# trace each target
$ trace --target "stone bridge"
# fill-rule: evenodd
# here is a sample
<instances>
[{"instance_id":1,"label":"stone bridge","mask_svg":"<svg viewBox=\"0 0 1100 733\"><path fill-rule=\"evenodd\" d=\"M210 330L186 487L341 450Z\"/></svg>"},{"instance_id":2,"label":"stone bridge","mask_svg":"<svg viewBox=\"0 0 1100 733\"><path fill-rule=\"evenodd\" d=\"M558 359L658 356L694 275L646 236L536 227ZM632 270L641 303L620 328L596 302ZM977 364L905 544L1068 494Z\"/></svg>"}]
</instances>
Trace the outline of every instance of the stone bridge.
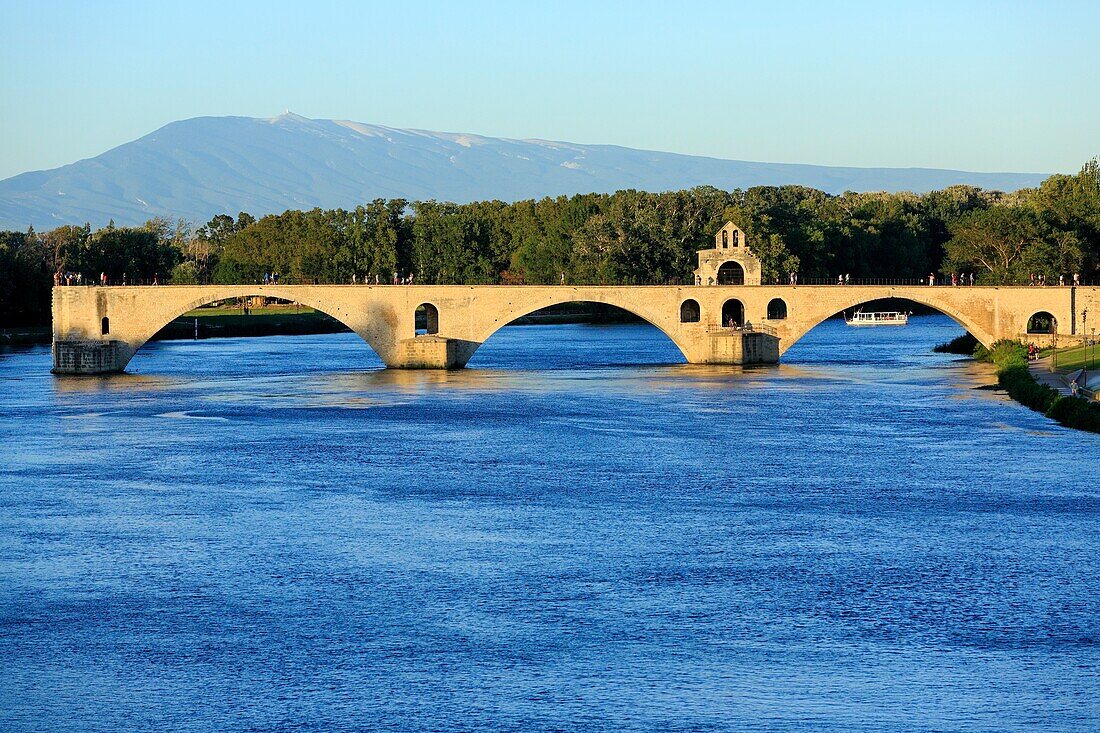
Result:
<instances>
[{"instance_id":1,"label":"stone bridge","mask_svg":"<svg viewBox=\"0 0 1100 733\"><path fill-rule=\"evenodd\" d=\"M198 307L217 301L246 296L263 296L301 303L337 319L364 339L390 368L461 368L493 333L514 320L544 307L573 302L601 303L621 308L647 321L668 336L690 363L734 364L772 363L812 328L833 315L879 298L900 298L929 306L949 316L986 346L1002 338L1025 338L1049 344L1052 334L1028 335L1028 324L1035 315L1049 316L1055 335L1066 340L1082 337L1086 325L1100 322L1100 287L803 286L701 284L694 286L478 286L261 285L58 287L53 292L54 371L60 373L93 373L122 371L140 348L167 323ZM428 334L417 335L415 313L422 305L427 314ZM724 325L732 319L739 324L752 323L755 329L734 331Z\"/></svg>"}]
</instances>

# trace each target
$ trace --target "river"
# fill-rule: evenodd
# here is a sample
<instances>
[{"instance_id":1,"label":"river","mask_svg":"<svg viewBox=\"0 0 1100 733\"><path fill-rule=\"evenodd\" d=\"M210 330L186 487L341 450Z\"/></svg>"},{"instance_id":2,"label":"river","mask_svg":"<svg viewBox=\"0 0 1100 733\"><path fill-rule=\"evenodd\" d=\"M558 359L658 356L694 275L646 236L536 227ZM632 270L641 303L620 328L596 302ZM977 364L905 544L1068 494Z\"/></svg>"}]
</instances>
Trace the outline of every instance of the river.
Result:
<instances>
[{"instance_id":1,"label":"river","mask_svg":"<svg viewBox=\"0 0 1100 733\"><path fill-rule=\"evenodd\" d=\"M154 343L138 353L125 376L57 379L49 374L49 349L37 348L0 355L0 729L7 731L448 730L1071 731L1100 730L1100 436L1068 430L980 386L994 382L988 367L929 349L960 332L946 317L920 316L906 328L853 329L829 320L790 350L779 367L749 369L687 366L669 340L645 325L511 327L497 333L462 372L389 372L354 334Z\"/></svg>"}]
</instances>

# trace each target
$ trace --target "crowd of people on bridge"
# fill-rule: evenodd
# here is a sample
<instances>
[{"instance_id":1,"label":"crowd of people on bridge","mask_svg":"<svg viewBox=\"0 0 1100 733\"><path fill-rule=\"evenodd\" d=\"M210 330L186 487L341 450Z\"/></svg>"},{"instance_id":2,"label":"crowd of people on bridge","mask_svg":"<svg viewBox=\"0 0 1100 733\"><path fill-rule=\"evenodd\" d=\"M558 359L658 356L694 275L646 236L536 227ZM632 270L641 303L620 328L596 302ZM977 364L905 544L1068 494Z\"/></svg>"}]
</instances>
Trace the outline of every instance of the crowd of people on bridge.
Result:
<instances>
[{"instance_id":1,"label":"crowd of people on bridge","mask_svg":"<svg viewBox=\"0 0 1100 733\"><path fill-rule=\"evenodd\" d=\"M951 286L975 286L975 276L973 272L970 273L951 273L950 278L950 282ZM934 273L930 273L929 286L935 285L935 277Z\"/></svg>"},{"instance_id":2,"label":"crowd of people on bridge","mask_svg":"<svg viewBox=\"0 0 1100 733\"><path fill-rule=\"evenodd\" d=\"M938 279L935 273L929 273L927 280L928 286L934 286L938 284L954 286L974 286L976 282L975 273L953 273L944 276L942 280ZM1044 286L1052 285L1047 279L1045 274L1030 273L1028 286ZM1073 287L1080 287L1080 273L1073 273L1069 283ZM1067 286L1067 277L1063 274L1059 274L1057 285L1063 287Z\"/></svg>"},{"instance_id":3,"label":"crowd of people on bridge","mask_svg":"<svg viewBox=\"0 0 1100 733\"><path fill-rule=\"evenodd\" d=\"M122 273L121 278L117 280L110 280L105 272L101 272L97 278L91 277L85 278L83 272L58 271L53 274L53 282L55 286L64 286L97 285L105 287L109 285L114 286L123 286L141 284L154 285L160 285L159 273L154 273L152 280L143 283L139 283L131 279L126 272Z\"/></svg>"},{"instance_id":4,"label":"crowd of people on bridge","mask_svg":"<svg viewBox=\"0 0 1100 733\"><path fill-rule=\"evenodd\" d=\"M376 273L375 274L367 273L360 279L357 274L352 274L350 281L352 285L380 285L384 284L401 285L413 285L415 282L414 272L407 275L402 275L394 271L388 282L384 282L381 275Z\"/></svg>"},{"instance_id":5,"label":"crowd of people on bridge","mask_svg":"<svg viewBox=\"0 0 1100 733\"><path fill-rule=\"evenodd\" d=\"M109 280L106 273L101 272L98 278L85 278L83 272L65 271L58 270L53 276L54 286L101 285L99 286L140 284L128 278L125 271L119 280ZM927 285L973 286L977 283L975 273L952 273L939 278L935 272L930 272L926 279ZM366 274L361 279L354 273L350 280L351 284L380 285L384 282L380 274ZM393 285L413 285L415 280L414 272L403 276L394 270L390 279ZM1042 273L1030 273L1028 285L1042 287L1053 285ZM1063 287L1067 286L1080 287L1080 273L1073 273L1068 282L1064 274L1059 275L1057 285ZM263 273L262 285L278 285L282 279L278 270ZM852 285L851 274L837 274L836 285ZM798 285L800 275L795 271L790 271L788 281L790 286ZM154 274L152 280L141 284L160 285L159 274ZM695 285L703 285L702 278L697 275L695 279ZM560 284L566 285L565 273L561 273ZM711 276L706 284L714 286L715 280Z\"/></svg>"},{"instance_id":6,"label":"crowd of people on bridge","mask_svg":"<svg viewBox=\"0 0 1100 733\"><path fill-rule=\"evenodd\" d=\"M1045 274L1040 273L1037 275L1031 272L1029 279L1029 286L1046 286L1051 284L1047 282ZM1078 273L1073 273L1071 283L1073 287L1080 287L1080 278ZM1064 274L1058 275L1058 286L1066 286L1066 278Z\"/></svg>"},{"instance_id":7,"label":"crowd of people on bridge","mask_svg":"<svg viewBox=\"0 0 1100 733\"><path fill-rule=\"evenodd\" d=\"M948 276L945 276L942 282L943 285L960 286L974 286L976 280L975 275L972 271L971 273L952 273ZM937 278L935 273L929 273L927 280L927 286L933 286L937 285Z\"/></svg>"}]
</instances>

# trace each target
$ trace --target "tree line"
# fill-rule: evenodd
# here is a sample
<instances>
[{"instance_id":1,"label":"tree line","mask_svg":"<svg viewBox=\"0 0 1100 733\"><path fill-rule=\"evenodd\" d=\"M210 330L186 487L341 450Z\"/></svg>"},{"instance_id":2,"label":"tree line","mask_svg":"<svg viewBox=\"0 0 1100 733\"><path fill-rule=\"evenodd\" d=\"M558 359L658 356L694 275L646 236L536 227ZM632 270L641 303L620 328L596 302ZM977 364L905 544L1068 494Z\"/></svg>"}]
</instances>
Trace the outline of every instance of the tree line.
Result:
<instances>
[{"instance_id":1,"label":"tree line","mask_svg":"<svg viewBox=\"0 0 1100 733\"><path fill-rule=\"evenodd\" d=\"M974 272L983 284L1025 283L1040 273L1051 283L1076 271L1093 280L1100 265L1100 163L1094 158L1075 175L1053 175L1036 188L1007 193L960 185L928 193L847 193L836 196L802 186L758 187L728 192L706 186L659 194L632 190L514 202L488 201L460 204L433 201L377 200L350 209L291 211L262 217L218 215L200 227L158 218L140 227L63 226L44 233L0 231L0 317L4 325L48 324L53 274L81 273L85 281L158 281L182 284L260 282L266 273L279 272L283 282L387 282L413 274L417 283L464 284L547 284L560 282L618 284L690 281L696 250L712 246L714 232L729 219L745 230L751 247L761 260L764 281L785 282L789 272L798 272L802 281L845 273L857 278L924 278L931 272Z\"/></svg>"}]
</instances>

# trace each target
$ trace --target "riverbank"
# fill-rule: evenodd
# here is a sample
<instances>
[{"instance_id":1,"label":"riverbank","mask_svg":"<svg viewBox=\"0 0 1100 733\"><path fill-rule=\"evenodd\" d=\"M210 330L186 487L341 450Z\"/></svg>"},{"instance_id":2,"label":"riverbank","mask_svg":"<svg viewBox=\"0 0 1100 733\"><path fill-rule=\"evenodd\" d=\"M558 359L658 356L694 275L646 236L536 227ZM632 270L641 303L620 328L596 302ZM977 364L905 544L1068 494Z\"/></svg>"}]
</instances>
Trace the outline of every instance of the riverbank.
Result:
<instances>
[{"instance_id":1,"label":"riverbank","mask_svg":"<svg viewBox=\"0 0 1100 733\"><path fill-rule=\"evenodd\" d=\"M47 326L30 326L4 329L0 333L0 346L23 346L45 344L51 343L52 337L52 329Z\"/></svg>"},{"instance_id":2,"label":"riverbank","mask_svg":"<svg viewBox=\"0 0 1100 733\"><path fill-rule=\"evenodd\" d=\"M975 350L974 358L994 364L997 368L998 384L1016 401L1070 428L1100 433L1100 403L1092 402L1083 398L1062 394L1060 389L1039 382L1032 373L1027 357L1026 347L1020 342L1004 340L997 343L990 349L980 347Z\"/></svg>"}]
</instances>

